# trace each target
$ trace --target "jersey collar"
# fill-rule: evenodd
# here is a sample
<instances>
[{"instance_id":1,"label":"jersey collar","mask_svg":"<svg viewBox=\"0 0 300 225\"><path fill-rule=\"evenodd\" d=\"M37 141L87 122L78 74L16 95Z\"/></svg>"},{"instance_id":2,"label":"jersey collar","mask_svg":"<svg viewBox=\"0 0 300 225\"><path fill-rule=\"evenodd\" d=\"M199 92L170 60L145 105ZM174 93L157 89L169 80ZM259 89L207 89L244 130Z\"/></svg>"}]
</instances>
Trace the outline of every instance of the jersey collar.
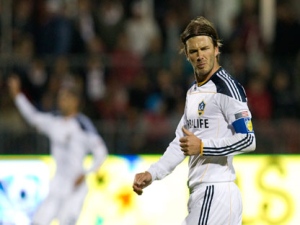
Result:
<instances>
[{"instance_id":1,"label":"jersey collar","mask_svg":"<svg viewBox=\"0 0 300 225\"><path fill-rule=\"evenodd\" d=\"M224 69L220 66L217 71L213 74L212 75L209 79L205 80L202 82L196 82L198 87L199 87L205 84L217 73L221 70Z\"/></svg>"}]
</instances>

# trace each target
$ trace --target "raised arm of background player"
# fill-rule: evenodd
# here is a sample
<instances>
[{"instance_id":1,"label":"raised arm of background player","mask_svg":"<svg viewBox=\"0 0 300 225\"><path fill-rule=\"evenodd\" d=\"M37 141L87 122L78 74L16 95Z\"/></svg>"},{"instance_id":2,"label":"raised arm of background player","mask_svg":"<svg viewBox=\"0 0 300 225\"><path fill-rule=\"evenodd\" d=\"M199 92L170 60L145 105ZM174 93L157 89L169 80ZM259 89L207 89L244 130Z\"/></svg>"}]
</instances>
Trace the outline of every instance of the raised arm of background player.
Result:
<instances>
[{"instance_id":1,"label":"raised arm of background player","mask_svg":"<svg viewBox=\"0 0 300 225\"><path fill-rule=\"evenodd\" d=\"M19 77L16 74L8 79L8 84L10 93L15 102L18 109L22 115L25 120L32 126L36 128L40 131L45 134L49 134L49 127L53 122L54 118L52 114L50 113L39 112L29 101L21 91L21 85ZM76 186L83 182L86 174L97 171L103 163L108 153L107 148L102 138L98 135L92 132L88 132L90 133L86 133L86 140L87 148L92 152L93 156L93 162L91 166L82 174L76 180L74 185Z\"/></svg>"},{"instance_id":2,"label":"raised arm of background player","mask_svg":"<svg viewBox=\"0 0 300 225\"><path fill-rule=\"evenodd\" d=\"M8 79L8 85L11 97L12 97L14 101L17 108L21 114L28 124L32 126L42 132L47 133L48 127L47 125L51 123L52 119L52 117L50 113L39 112L29 101L26 96L22 93L21 86L20 78L16 75L11 75Z\"/></svg>"}]
</instances>

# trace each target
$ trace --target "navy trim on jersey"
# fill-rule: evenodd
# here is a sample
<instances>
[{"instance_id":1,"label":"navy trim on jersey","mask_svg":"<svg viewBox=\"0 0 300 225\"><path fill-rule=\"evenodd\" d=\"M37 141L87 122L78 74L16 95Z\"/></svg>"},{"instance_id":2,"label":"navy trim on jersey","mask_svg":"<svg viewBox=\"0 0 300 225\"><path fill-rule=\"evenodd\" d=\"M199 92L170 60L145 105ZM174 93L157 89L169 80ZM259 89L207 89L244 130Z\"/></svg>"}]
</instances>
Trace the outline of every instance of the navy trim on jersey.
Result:
<instances>
[{"instance_id":1,"label":"navy trim on jersey","mask_svg":"<svg viewBox=\"0 0 300 225\"><path fill-rule=\"evenodd\" d=\"M214 193L214 185L211 185L206 187L205 193L203 201L203 204L201 208L200 215L198 223L198 225L207 225L209 216L210 208L211 210L211 205Z\"/></svg>"},{"instance_id":2,"label":"navy trim on jersey","mask_svg":"<svg viewBox=\"0 0 300 225\"><path fill-rule=\"evenodd\" d=\"M189 88L187 89L190 90L193 87L194 90L196 90L197 87L197 82L195 81L193 81ZM193 86L194 86L194 87Z\"/></svg>"},{"instance_id":3,"label":"navy trim on jersey","mask_svg":"<svg viewBox=\"0 0 300 225\"><path fill-rule=\"evenodd\" d=\"M239 101L245 102L247 101L245 91L241 84L223 69L220 69L211 77L211 81L216 85L218 94L219 93L224 94L238 100Z\"/></svg>"},{"instance_id":4,"label":"navy trim on jersey","mask_svg":"<svg viewBox=\"0 0 300 225\"><path fill-rule=\"evenodd\" d=\"M96 134L98 133L95 127L89 118L82 114L78 114L76 117L76 119L78 122L80 126L84 131L91 132Z\"/></svg>"},{"instance_id":5,"label":"navy trim on jersey","mask_svg":"<svg viewBox=\"0 0 300 225\"><path fill-rule=\"evenodd\" d=\"M254 136L250 134L247 134L243 139L231 145L224 147L204 147L203 150L203 155L206 156L223 156L231 154L231 153L240 151L246 148L252 144L254 139Z\"/></svg>"}]
</instances>

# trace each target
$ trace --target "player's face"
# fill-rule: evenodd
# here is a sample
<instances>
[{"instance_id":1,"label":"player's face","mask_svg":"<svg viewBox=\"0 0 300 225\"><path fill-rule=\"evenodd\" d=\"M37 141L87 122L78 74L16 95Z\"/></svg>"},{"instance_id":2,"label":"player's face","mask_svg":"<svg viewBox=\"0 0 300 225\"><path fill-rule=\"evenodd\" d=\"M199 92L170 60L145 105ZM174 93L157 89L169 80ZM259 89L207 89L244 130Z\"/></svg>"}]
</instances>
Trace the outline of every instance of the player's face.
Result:
<instances>
[{"instance_id":1,"label":"player's face","mask_svg":"<svg viewBox=\"0 0 300 225\"><path fill-rule=\"evenodd\" d=\"M187 40L186 45L186 55L188 59L193 67L197 82L202 82L206 80L208 78L216 71L219 66L216 56L220 53L218 47L214 47L213 43L211 38L207 36L196 36Z\"/></svg>"},{"instance_id":2,"label":"player's face","mask_svg":"<svg viewBox=\"0 0 300 225\"><path fill-rule=\"evenodd\" d=\"M77 113L78 107L78 100L76 97L66 90L63 89L59 91L58 98L58 105L59 109L65 117L66 116L70 116Z\"/></svg>"}]
</instances>

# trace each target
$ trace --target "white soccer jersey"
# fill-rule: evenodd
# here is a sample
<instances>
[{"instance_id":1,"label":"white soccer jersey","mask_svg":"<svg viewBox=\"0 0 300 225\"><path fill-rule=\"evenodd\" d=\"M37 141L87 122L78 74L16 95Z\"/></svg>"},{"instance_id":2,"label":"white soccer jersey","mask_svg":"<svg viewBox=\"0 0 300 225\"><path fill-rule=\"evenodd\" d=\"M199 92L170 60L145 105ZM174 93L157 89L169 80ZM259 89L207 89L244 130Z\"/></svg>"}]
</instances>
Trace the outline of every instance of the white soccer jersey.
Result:
<instances>
[{"instance_id":1,"label":"white soccer jersey","mask_svg":"<svg viewBox=\"0 0 300 225\"><path fill-rule=\"evenodd\" d=\"M154 163L148 170L151 174L153 180L161 179L173 171L175 167L186 158L181 150L179 139L183 136L182 127L184 126L202 140L203 148L202 154L190 156L189 161L189 170L188 185L191 191L200 184L206 182L212 183L217 182L227 182L235 180L235 173L232 162L233 156L234 155L255 150L255 136L252 129L251 118L251 114L248 108L246 97L243 87L221 67L208 81L200 85L195 82L187 92L185 110L180 122L176 130L176 137L170 144L163 155L158 162ZM233 123L239 119L243 119L244 126L247 131L241 133L234 128Z\"/></svg>"},{"instance_id":2,"label":"white soccer jersey","mask_svg":"<svg viewBox=\"0 0 300 225\"><path fill-rule=\"evenodd\" d=\"M74 117L67 118L49 113L42 113L36 110L23 94L19 94L16 98L16 104L22 115L28 123L35 127L47 136L50 140L51 154L55 160L56 166L56 171L60 173L59 175L66 178L71 181L76 179L79 175L97 170L104 161L107 155L107 148L102 138L97 134L96 130L90 120L86 116L79 114ZM85 170L83 167L83 159L89 153L93 153L93 162L90 168Z\"/></svg>"}]
</instances>

